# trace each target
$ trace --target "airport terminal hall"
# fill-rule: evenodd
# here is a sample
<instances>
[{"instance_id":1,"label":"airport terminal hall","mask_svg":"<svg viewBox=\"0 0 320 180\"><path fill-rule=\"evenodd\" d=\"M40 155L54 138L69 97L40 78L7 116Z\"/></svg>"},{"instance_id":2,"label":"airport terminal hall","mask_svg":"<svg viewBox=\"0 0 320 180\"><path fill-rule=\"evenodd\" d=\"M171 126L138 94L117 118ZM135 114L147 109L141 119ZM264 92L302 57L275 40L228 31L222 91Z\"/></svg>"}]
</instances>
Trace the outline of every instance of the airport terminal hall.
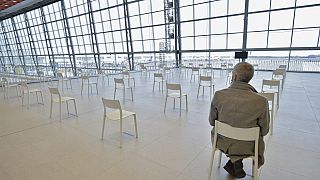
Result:
<instances>
[{"instance_id":1,"label":"airport terminal hall","mask_svg":"<svg viewBox=\"0 0 320 180\"><path fill-rule=\"evenodd\" d=\"M236 179L251 180L320 180L320 0L0 0L0 180L232 180Z\"/></svg>"}]
</instances>

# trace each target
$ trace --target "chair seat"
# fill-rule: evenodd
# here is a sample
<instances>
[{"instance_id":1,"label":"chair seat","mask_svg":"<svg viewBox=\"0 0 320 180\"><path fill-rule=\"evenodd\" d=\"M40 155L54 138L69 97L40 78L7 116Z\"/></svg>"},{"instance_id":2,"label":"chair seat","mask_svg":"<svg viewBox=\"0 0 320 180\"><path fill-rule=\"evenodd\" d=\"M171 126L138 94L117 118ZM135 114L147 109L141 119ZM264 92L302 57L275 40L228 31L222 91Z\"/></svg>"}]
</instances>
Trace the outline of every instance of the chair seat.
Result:
<instances>
[{"instance_id":1,"label":"chair seat","mask_svg":"<svg viewBox=\"0 0 320 180\"><path fill-rule=\"evenodd\" d=\"M30 92L28 93L41 92L41 90L37 89L33 89L28 91ZM24 91L25 94L29 92L25 91Z\"/></svg>"},{"instance_id":2,"label":"chair seat","mask_svg":"<svg viewBox=\"0 0 320 180\"><path fill-rule=\"evenodd\" d=\"M9 85L5 85L5 87L16 87L20 85L18 84L7 84Z\"/></svg>"},{"instance_id":3,"label":"chair seat","mask_svg":"<svg viewBox=\"0 0 320 180\"><path fill-rule=\"evenodd\" d=\"M278 89L276 88L264 88L262 92L267 92L274 93L278 93Z\"/></svg>"},{"instance_id":4,"label":"chair seat","mask_svg":"<svg viewBox=\"0 0 320 180\"><path fill-rule=\"evenodd\" d=\"M106 114L107 118L110 120L120 120L120 112L121 111L117 110ZM136 113L128 111L122 110L122 118L125 118L132 115L135 115Z\"/></svg>"},{"instance_id":5,"label":"chair seat","mask_svg":"<svg viewBox=\"0 0 320 180\"><path fill-rule=\"evenodd\" d=\"M75 100L75 98L69 97L61 97L61 102L63 102L71 100ZM53 101L57 103L59 103L59 98L54 98Z\"/></svg>"},{"instance_id":6,"label":"chair seat","mask_svg":"<svg viewBox=\"0 0 320 180\"><path fill-rule=\"evenodd\" d=\"M132 89L132 87L130 86L117 85L116 89Z\"/></svg>"},{"instance_id":7,"label":"chair seat","mask_svg":"<svg viewBox=\"0 0 320 180\"><path fill-rule=\"evenodd\" d=\"M201 81L200 86L210 87L214 85L207 82L202 82Z\"/></svg>"},{"instance_id":8,"label":"chair seat","mask_svg":"<svg viewBox=\"0 0 320 180\"><path fill-rule=\"evenodd\" d=\"M162 79L164 80L157 80L156 78L155 82L166 82L166 80Z\"/></svg>"},{"instance_id":9,"label":"chair seat","mask_svg":"<svg viewBox=\"0 0 320 180\"><path fill-rule=\"evenodd\" d=\"M172 93L168 94L168 97L176 98L180 98L180 93ZM186 96L188 95L184 93L183 94L182 92L181 97Z\"/></svg>"}]
</instances>

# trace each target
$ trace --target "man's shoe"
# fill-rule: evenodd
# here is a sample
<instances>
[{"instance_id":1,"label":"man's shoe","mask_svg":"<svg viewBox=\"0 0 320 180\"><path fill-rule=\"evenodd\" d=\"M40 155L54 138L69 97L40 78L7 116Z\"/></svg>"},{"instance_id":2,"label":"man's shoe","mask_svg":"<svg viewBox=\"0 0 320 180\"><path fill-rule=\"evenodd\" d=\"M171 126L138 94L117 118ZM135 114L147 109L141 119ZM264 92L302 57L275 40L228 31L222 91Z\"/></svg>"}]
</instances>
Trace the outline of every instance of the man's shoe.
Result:
<instances>
[{"instance_id":1,"label":"man's shoe","mask_svg":"<svg viewBox=\"0 0 320 180\"><path fill-rule=\"evenodd\" d=\"M231 161L230 159L223 168L228 172L231 176L236 177L235 174L234 165Z\"/></svg>"},{"instance_id":2,"label":"man's shoe","mask_svg":"<svg viewBox=\"0 0 320 180\"><path fill-rule=\"evenodd\" d=\"M243 165L242 160L243 159L239 160L233 163L234 173L234 177L239 178L244 178L246 175L246 173L243 169Z\"/></svg>"}]
</instances>

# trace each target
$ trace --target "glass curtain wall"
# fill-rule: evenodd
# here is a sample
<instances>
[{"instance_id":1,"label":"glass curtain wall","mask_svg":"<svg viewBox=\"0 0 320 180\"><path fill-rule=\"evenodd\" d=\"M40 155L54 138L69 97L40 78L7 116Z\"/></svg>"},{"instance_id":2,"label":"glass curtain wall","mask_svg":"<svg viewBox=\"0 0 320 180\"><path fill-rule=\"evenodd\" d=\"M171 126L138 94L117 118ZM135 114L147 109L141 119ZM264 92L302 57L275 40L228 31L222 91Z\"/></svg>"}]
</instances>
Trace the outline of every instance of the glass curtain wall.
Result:
<instances>
[{"instance_id":1,"label":"glass curtain wall","mask_svg":"<svg viewBox=\"0 0 320 180\"><path fill-rule=\"evenodd\" d=\"M111 72L116 72L124 68L129 69L139 69L139 64L143 63L149 68L157 68L160 63L169 66L176 66L176 54L181 54L182 64L192 66L220 68L224 64L234 64L240 60L234 59L234 51L248 51L249 55L247 61L253 64L260 70L272 70L285 63L291 71L320 72L320 50L319 45L320 23L317 19L320 15L320 2L316 0L247 0L121 0L64 0L0 21L0 70L9 73L35 75L39 72L44 72L48 75L53 75L57 72L62 72L67 76L77 75L80 71L95 75L97 68ZM244 19L247 15L247 31L243 32L246 26ZM248 1L248 12L244 11Z\"/></svg>"}]
</instances>

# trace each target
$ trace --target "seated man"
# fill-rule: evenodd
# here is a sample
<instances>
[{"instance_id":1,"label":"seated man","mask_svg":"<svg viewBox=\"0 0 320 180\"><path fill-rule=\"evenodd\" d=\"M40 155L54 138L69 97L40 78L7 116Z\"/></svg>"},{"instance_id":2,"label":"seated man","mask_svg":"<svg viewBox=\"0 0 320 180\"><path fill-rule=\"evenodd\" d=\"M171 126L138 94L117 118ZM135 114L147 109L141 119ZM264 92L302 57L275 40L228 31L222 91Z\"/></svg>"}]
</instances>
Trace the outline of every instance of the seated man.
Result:
<instances>
[{"instance_id":1,"label":"seated man","mask_svg":"<svg viewBox=\"0 0 320 180\"><path fill-rule=\"evenodd\" d=\"M243 128L260 127L259 151L258 164L259 167L264 164L264 144L263 137L269 132L269 110L268 101L263 97L257 94L255 88L248 84L252 78L254 73L254 69L252 65L246 62L241 62L236 64L232 73L232 84L227 88L216 92L212 100L209 118L209 121L212 126L215 126L215 120L228 124L234 127ZM242 178L247 175L243 169L242 159L254 155L254 142L239 141L228 138L222 136L218 136L217 143L217 148L223 151L230 159L224 167L225 170L232 176L238 178ZM212 141L214 134L214 127L213 127L212 134Z\"/></svg>"}]
</instances>

